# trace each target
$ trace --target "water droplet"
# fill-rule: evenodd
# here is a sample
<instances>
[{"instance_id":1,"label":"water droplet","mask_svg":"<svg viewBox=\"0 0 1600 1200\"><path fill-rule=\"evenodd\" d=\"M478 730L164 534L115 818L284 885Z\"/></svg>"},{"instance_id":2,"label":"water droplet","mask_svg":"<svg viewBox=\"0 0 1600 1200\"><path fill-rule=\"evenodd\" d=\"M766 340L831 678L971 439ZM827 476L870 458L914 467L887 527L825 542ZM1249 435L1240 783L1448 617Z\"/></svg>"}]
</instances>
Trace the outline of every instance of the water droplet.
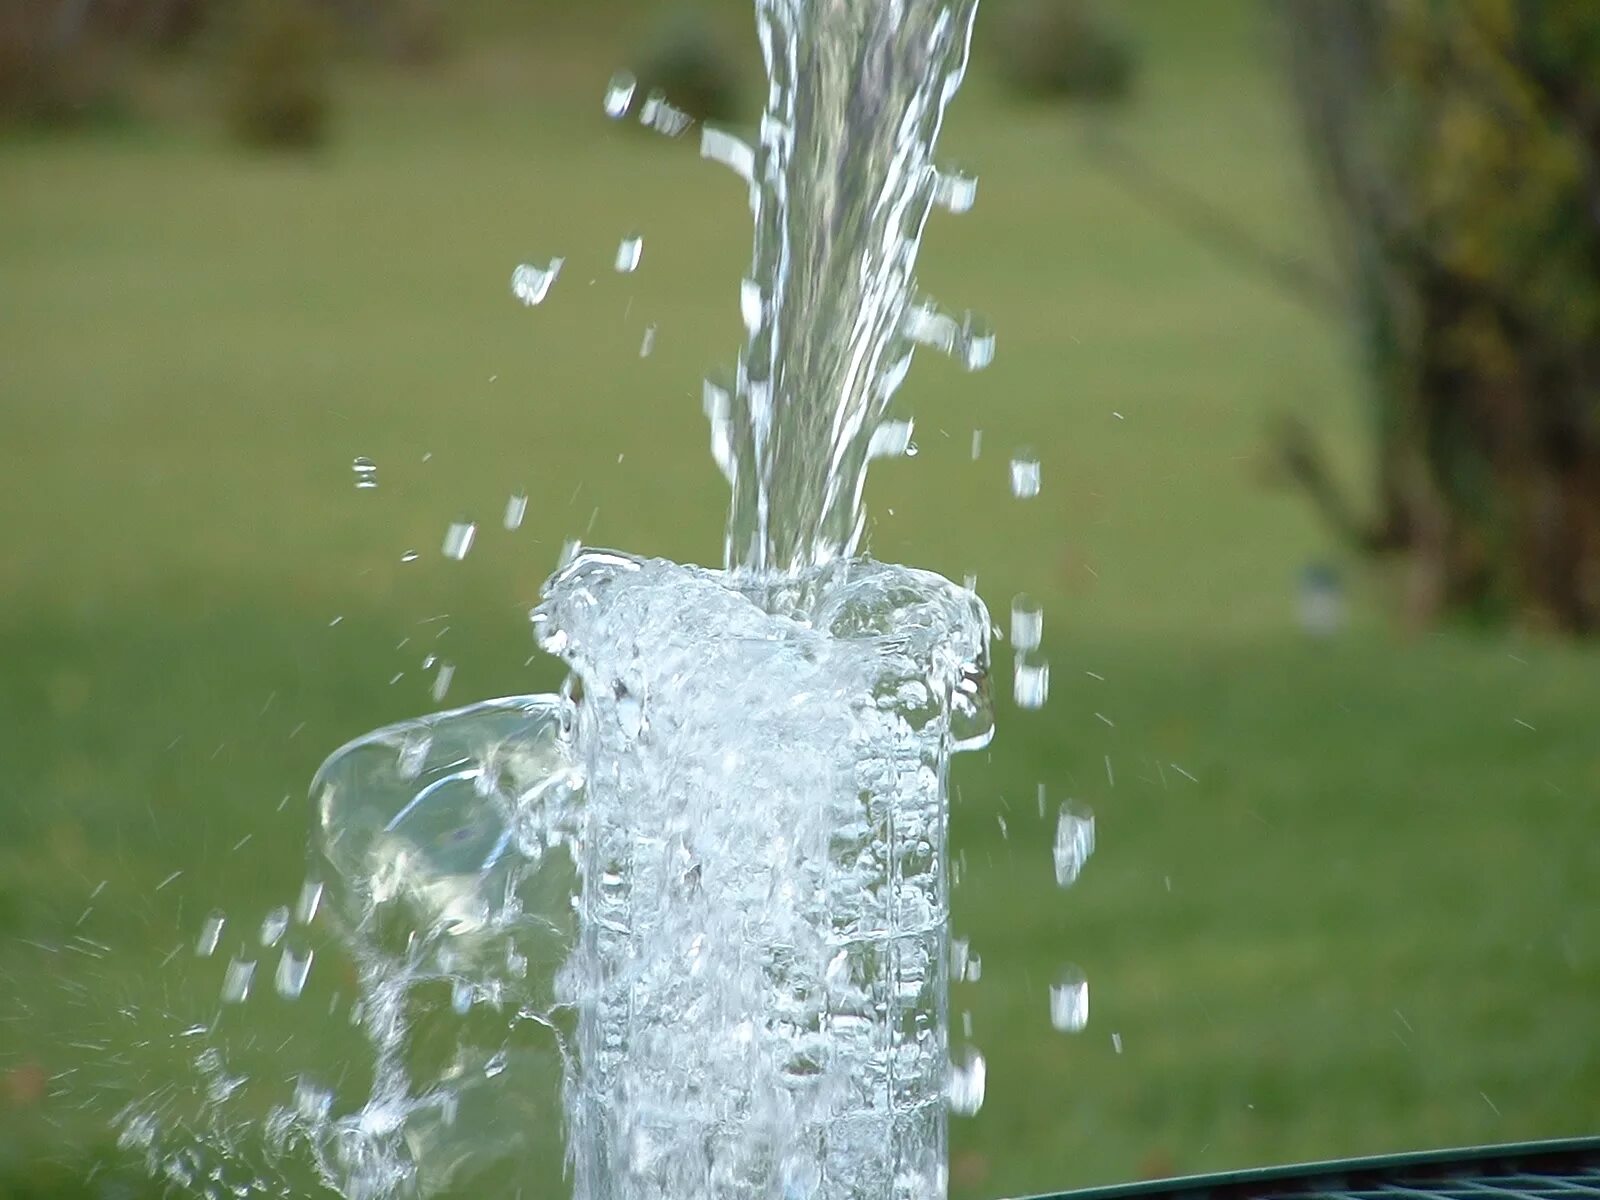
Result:
<instances>
[{"instance_id":1,"label":"water droplet","mask_svg":"<svg viewBox=\"0 0 1600 1200\"><path fill-rule=\"evenodd\" d=\"M278 906L271 910L263 920L259 932L260 943L266 947L274 946L283 936L289 925L290 914L287 906Z\"/></svg>"},{"instance_id":2,"label":"water droplet","mask_svg":"<svg viewBox=\"0 0 1600 1200\"><path fill-rule=\"evenodd\" d=\"M196 944L196 954L200 957L209 957L215 952L225 925L226 917L221 909L213 909L203 920Z\"/></svg>"},{"instance_id":3,"label":"water droplet","mask_svg":"<svg viewBox=\"0 0 1600 1200\"><path fill-rule=\"evenodd\" d=\"M684 111L671 104L660 90L651 90L640 109L639 123L671 137L679 137L692 123L692 118Z\"/></svg>"},{"instance_id":4,"label":"water droplet","mask_svg":"<svg viewBox=\"0 0 1600 1200\"><path fill-rule=\"evenodd\" d=\"M1113 1032L1111 1038L1114 1052L1120 1056L1123 1052L1123 1047L1122 1038L1119 1032Z\"/></svg>"},{"instance_id":5,"label":"water droplet","mask_svg":"<svg viewBox=\"0 0 1600 1200\"><path fill-rule=\"evenodd\" d=\"M1095 848L1095 818L1092 810L1085 808L1076 811L1070 804L1063 804L1059 813L1053 848L1055 872L1058 885L1066 887L1075 883Z\"/></svg>"},{"instance_id":6,"label":"water droplet","mask_svg":"<svg viewBox=\"0 0 1600 1200\"><path fill-rule=\"evenodd\" d=\"M638 268L642 255L642 236L635 233L622 238L617 250L614 263L615 270L619 273L632 273Z\"/></svg>"},{"instance_id":7,"label":"water droplet","mask_svg":"<svg viewBox=\"0 0 1600 1200\"><path fill-rule=\"evenodd\" d=\"M1015 453L1010 464L1011 489L1014 496L1020 498L1030 498L1036 496L1040 489L1040 464L1038 458L1030 448L1022 448Z\"/></svg>"},{"instance_id":8,"label":"water droplet","mask_svg":"<svg viewBox=\"0 0 1600 1200\"><path fill-rule=\"evenodd\" d=\"M948 211L958 214L970 211L975 202L978 184L978 178L957 168L937 171L934 192L934 201Z\"/></svg>"},{"instance_id":9,"label":"water droplet","mask_svg":"<svg viewBox=\"0 0 1600 1200\"><path fill-rule=\"evenodd\" d=\"M983 430L975 428L972 433L971 440L971 459L976 462L979 458L981 453L983 434Z\"/></svg>"},{"instance_id":10,"label":"water droplet","mask_svg":"<svg viewBox=\"0 0 1600 1200\"><path fill-rule=\"evenodd\" d=\"M448 692L455 670L454 664L448 663L441 663L430 691L431 698L436 703L442 702Z\"/></svg>"},{"instance_id":11,"label":"water droplet","mask_svg":"<svg viewBox=\"0 0 1600 1200\"><path fill-rule=\"evenodd\" d=\"M929 303L924 302L908 306L903 323L903 332L911 340L946 353L952 352L960 333L960 327L954 318Z\"/></svg>"},{"instance_id":12,"label":"water droplet","mask_svg":"<svg viewBox=\"0 0 1600 1200\"><path fill-rule=\"evenodd\" d=\"M515 493L509 497L505 509L503 520L504 528L509 531L519 529L525 517L528 505L528 496L524 493Z\"/></svg>"},{"instance_id":13,"label":"water droplet","mask_svg":"<svg viewBox=\"0 0 1600 1200\"><path fill-rule=\"evenodd\" d=\"M639 353L640 358L648 357L652 352L656 336L657 328L656 324L649 324L644 332Z\"/></svg>"},{"instance_id":14,"label":"water droplet","mask_svg":"<svg viewBox=\"0 0 1600 1200\"><path fill-rule=\"evenodd\" d=\"M331 1110L333 1096L332 1091L320 1088L311 1081L302 1076L297 1078L294 1093L294 1106L297 1113L309 1122L316 1124L325 1119Z\"/></svg>"},{"instance_id":15,"label":"water droplet","mask_svg":"<svg viewBox=\"0 0 1600 1200\"><path fill-rule=\"evenodd\" d=\"M965 316L954 347L964 367L969 371L982 370L992 363L995 351L995 333L984 317L968 312Z\"/></svg>"},{"instance_id":16,"label":"water droplet","mask_svg":"<svg viewBox=\"0 0 1600 1200\"><path fill-rule=\"evenodd\" d=\"M967 982L977 982L981 980L982 974L982 958L978 953L969 949L967 956L966 967L964 974Z\"/></svg>"},{"instance_id":17,"label":"water droplet","mask_svg":"<svg viewBox=\"0 0 1600 1200\"><path fill-rule=\"evenodd\" d=\"M230 961L226 970L221 992L221 999L223 1003L231 1004L243 1002L248 996L256 965L255 961L236 958Z\"/></svg>"},{"instance_id":18,"label":"water droplet","mask_svg":"<svg viewBox=\"0 0 1600 1200\"><path fill-rule=\"evenodd\" d=\"M873 431L868 443L868 456L875 459L905 456L910 452L913 423L908 420L884 420Z\"/></svg>"},{"instance_id":19,"label":"water droplet","mask_svg":"<svg viewBox=\"0 0 1600 1200\"><path fill-rule=\"evenodd\" d=\"M365 456L359 456L353 459L352 467L355 477L355 485L357 489L362 490L377 488L376 465L372 458Z\"/></svg>"},{"instance_id":20,"label":"water droplet","mask_svg":"<svg viewBox=\"0 0 1600 1200\"><path fill-rule=\"evenodd\" d=\"M947 1084L947 1097L950 1110L959 1115L974 1116L983 1106L986 1087L986 1064L982 1055L974 1048L969 1046L964 1048L951 1064Z\"/></svg>"},{"instance_id":21,"label":"water droplet","mask_svg":"<svg viewBox=\"0 0 1600 1200\"><path fill-rule=\"evenodd\" d=\"M741 280L739 295L741 316L747 331L752 335L759 329L763 314L763 301L760 286L754 281L748 278Z\"/></svg>"},{"instance_id":22,"label":"water droplet","mask_svg":"<svg viewBox=\"0 0 1600 1200\"><path fill-rule=\"evenodd\" d=\"M1012 599L1010 637L1014 647L1019 651L1034 650L1040 645L1042 638L1042 606L1026 593L1019 593Z\"/></svg>"},{"instance_id":23,"label":"water droplet","mask_svg":"<svg viewBox=\"0 0 1600 1200\"><path fill-rule=\"evenodd\" d=\"M700 152L702 158L721 163L729 168L747 182L753 178L755 166L755 151L748 143L726 131L709 127L702 128Z\"/></svg>"},{"instance_id":24,"label":"water droplet","mask_svg":"<svg viewBox=\"0 0 1600 1200\"><path fill-rule=\"evenodd\" d=\"M312 923L319 909L325 888L321 881L307 879L302 885L295 907L295 918L298 923L305 925Z\"/></svg>"},{"instance_id":25,"label":"water droplet","mask_svg":"<svg viewBox=\"0 0 1600 1200\"><path fill-rule=\"evenodd\" d=\"M582 548L582 543L579 539L569 538L564 541L557 565L558 570L570 564L577 556Z\"/></svg>"},{"instance_id":26,"label":"water droplet","mask_svg":"<svg viewBox=\"0 0 1600 1200\"><path fill-rule=\"evenodd\" d=\"M508 1063L508 1056L506 1050L500 1050L491 1056L485 1064L483 1071L486 1078L493 1078L501 1074L506 1070Z\"/></svg>"},{"instance_id":27,"label":"water droplet","mask_svg":"<svg viewBox=\"0 0 1600 1200\"><path fill-rule=\"evenodd\" d=\"M286 943L281 952L274 979L275 988L279 995L287 999L297 999L303 991L313 962L314 952L308 947L300 945L292 940Z\"/></svg>"},{"instance_id":28,"label":"water droplet","mask_svg":"<svg viewBox=\"0 0 1600 1200\"><path fill-rule=\"evenodd\" d=\"M1050 1010L1052 1024L1057 1030L1074 1033L1082 1031L1087 1025L1089 1013L1089 987L1087 978L1082 969L1074 964L1067 964L1058 973L1055 981L1050 987Z\"/></svg>"},{"instance_id":29,"label":"water droplet","mask_svg":"<svg viewBox=\"0 0 1600 1200\"><path fill-rule=\"evenodd\" d=\"M545 268L525 263L515 267L511 281L511 289L515 297L526 306L534 306L543 302L559 274L564 263L564 258L554 256Z\"/></svg>"},{"instance_id":30,"label":"water droplet","mask_svg":"<svg viewBox=\"0 0 1600 1200\"><path fill-rule=\"evenodd\" d=\"M402 553L401 558L402 563L409 563L417 561L419 557L419 552L414 549L409 549Z\"/></svg>"},{"instance_id":31,"label":"water droplet","mask_svg":"<svg viewBox=\"0 0 1600 1200\"><path fill-rule=\"evenodd\" d=\"M476 533L476 523L461 521L452 523L447 530L442 547L442 551L445 557L457 561L464 559L472 547Z\"/></svg>"},{"instance_id":32,"label":"water droplet","mask_svg":"<svg viewBox=\"0 0 1600 1200\"><path fill-rule=\"evenodd\" d=\"M471 1009L474 1002L474 990L470 982L464 979L456 978L451 985L451 1007L455 1014L465 1016Z\"/></svg>"},{"instance_id":33,"label":"water droplet","mask_svg":"<svg viewBox=\"0 0 1600 1200\"><path fill-rule=\"evenodd\" d=\"M1036 650L1019 651L1014 662L1014 699L1018 707L1025 709L1037 709L1042 707L1048 698L1049 686L1049 662Z\"/></svg>"},{"instance_id":34,"label":"water droplet","mask_svg":"<svg viewBox=\"0 0 1600 1200\"><path fill-rule=\"evenodd\" d=\"M613 75L608 83L604 98L604 110L607 116L614 120L620 119L626 115L632 103L637 85L636 77L632 73L625 70L619 70Z\"/></svg>"}]
</instances>

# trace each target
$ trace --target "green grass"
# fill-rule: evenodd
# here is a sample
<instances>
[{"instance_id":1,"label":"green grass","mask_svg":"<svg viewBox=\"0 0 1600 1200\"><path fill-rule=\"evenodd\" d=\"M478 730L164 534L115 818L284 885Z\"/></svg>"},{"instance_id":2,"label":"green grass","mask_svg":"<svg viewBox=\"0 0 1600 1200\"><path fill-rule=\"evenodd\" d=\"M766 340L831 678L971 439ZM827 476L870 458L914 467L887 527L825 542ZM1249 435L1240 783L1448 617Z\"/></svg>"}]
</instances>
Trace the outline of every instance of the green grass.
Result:
<instances>
[{"instance_id":1,"label":"green grass","mask_svg":"<svg viewBox=\"0 0 1600 1200\"><path fill-rule=\"evenodd\" d=\"M217 904L246 927L299 886L308 822L303 790L320 757L353 734L430 707L420 657L434 651L459 664L452 700L549 687L556 673L532 653L523 615L567 536L702 562L718 557L724 490L706 452L697 380L738 346L736 287L749 247L740 186L679 144L640 138L601 119L597 95L627 46L625 24L567 21L546 38L503 36L420 79L364 70L345 78L335 145L315 161L243 156L194 116L108 134L0 144L0 764L0 1193L72 1196L120 1092L189 1073L170 1035L214 998L221 962L159 961ZM1004 712L993 749L958 765L954 844L967 860L955 920L984 958L983 982L954 989L989 1063L989 1100L976 1119L954 1121L953 1194L971 1198L1315 1157L1584 1132L1600 1124L1600 853L1593 835L1600 782L1600 660L1592 650L1449 633L1406 639L1390 630L1382 582L1358 579L1349 633L1308 645L1292 623L1295 572L1334 551L1300 502L1259 483L1260 430L1282 408L1313 415L1358 478L1361 395L1340 334L1149 215L1097 173L1062 113L1011 107L980 68L952 113L945 154L982 175L977 209L931 223L921 275L935 296L993 318L1001 353L982 377L925 358L905 389L923 453L874 473L872 552L958 576L972 569L997 612L1022 588L1044 599L1055 690L1042 713ZM1326 254L1253 6L1151 1L1138 9L1147 84L1116 132L1290 255ZM320 1017L340 981L328 970L298 1006L263 997L247 1014L256 1054L296 1062L358 1059L350 1030ZM1055 888L1038 783L1097 809L1100 850L1076 888ZM1046 987L1069 959L1091 976L1092 1023L1076 1038L1049 1028ZM524 312L506 294L515 262L556 252L568 266L546 306ZM1044 492L1025 506L1007 495L1005 456L1026 441L1043 456ZM484 522L477 549L460 565L439 557L444 526L463 514ZM646 236L642 271L623 282L608 267L617 239L635 228ZM194 81L166 79L156 100L192 115ZM104 957L40 950L78 932L112 948ZM523 529L498 528L506 494L533 497ZM380 489L355 492L350 458L376 458ZM652 357L636 355L649 322L661 327Z\"/></svg>"}]
</instances>

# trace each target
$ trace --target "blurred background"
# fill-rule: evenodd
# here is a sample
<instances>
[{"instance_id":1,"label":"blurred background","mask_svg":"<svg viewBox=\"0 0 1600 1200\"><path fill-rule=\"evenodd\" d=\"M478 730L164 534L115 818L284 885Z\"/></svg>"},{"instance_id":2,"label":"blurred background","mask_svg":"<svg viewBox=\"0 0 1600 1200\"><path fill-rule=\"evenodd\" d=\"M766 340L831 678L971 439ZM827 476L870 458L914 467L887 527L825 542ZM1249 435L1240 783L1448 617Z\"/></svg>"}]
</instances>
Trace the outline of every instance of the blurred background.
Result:
<instances>
[{"instance_id":1,"label":"blurred background","mask_svg":"<svg viewBox=\"0 0 1600 1200\"><path fill-rule=\"evenodd\" d=\"M1600 1119L1600 309L1600 7L1585 0L985 0L940 157L980 177L974 211L931 219L919 274L943 304L985 312L999 333L995 365L978 377L924 353L904 390L921 453L873 470L870 552L977 582L999 619L1020 591L1042 601L1053 693L1038 712L1003 705L994 745L955 766L956 927L984 965L950 1002L988 1061L986 1105L953 1123L952 1195L989 1197L1297 1160L1594 1132ZM726 490L707 453L699 381L739 347L737 288L751 240L742 187L679 139L604 119L605 81L625 67L697 118L749 130L764 94L750 4L541 0L0 0L0 1197L160 1196L112 1121L127 1102L159 1088L200 1087L184 1031L215 1014L226 954L196 959L194 941L213 908L241 946L305 876L310 774L345 739L445 704L554 687L560 673L532 647L525 615L568 538L705 563L719 560ZM331 945L297 1002L264 989L227 1015L229 1037L292 1080L291 1061L359 1070L364 1047L346 1019L351 978ZM1096 811L1099 851L1070 890L1056 886L1050 840L1065 801ZM1048 988L1071 963L1091 980L1091 1020L1079 1034L1052 1027ZM546 303L524 309L506 285L515 264L566 260ZM559 1194L548 1122L516 1179L529 1197ZM1043 464L1039 496L1013 498L1007 460L1028 445ZM455 521L477 522L476 544L459 562L440 549ZM450 1195L513 1195L466 1167ZM612 270L619 240L643 236L638 272ZM515 495L529 498L520 529L501 519Z\"/></svg>"}]
</instances>

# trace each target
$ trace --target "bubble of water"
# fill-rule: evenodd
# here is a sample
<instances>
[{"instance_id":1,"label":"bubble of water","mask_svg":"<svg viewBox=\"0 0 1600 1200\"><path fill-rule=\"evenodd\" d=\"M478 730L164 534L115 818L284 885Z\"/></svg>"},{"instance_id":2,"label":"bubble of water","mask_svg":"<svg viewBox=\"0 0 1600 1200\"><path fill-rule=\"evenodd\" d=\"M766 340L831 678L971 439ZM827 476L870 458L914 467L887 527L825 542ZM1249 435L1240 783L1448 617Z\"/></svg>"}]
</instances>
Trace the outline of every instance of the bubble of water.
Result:
<instances>
[{"instance_id":1,"label":"bubble of water","mask_svg":"<svg viewBox=\"0 0 1600 1200\"><path fill-rule=\"evenodd\" d=\"M654 324L649 324L643 334L639 354L641 358L649 357L653 350L658 326Z\"/></svg>"},{"instance_id":2,"label":"bubble of water","mask_svg":"<svg viewBox=\"0 0 1600 1200\"><path fill-rule=\"evenodd\" d=\"M352 467L355 477L355 485L357 489L364 490L377 488L378 484L376 473L377 468L373 459L366 456L358 456L353 460Z\"/></svg>"},{"instance_id":3,"label":"bubble of water","mask_svg":"<svg viewBox=\"0 0 1600 1200\"><path fill-rule=\"evenodd\" d=\"M609 118L616 120L625 116L631 106L637 86L636 76L625 70L618 70L609 80L604 97L604 111Z\"/></svg>"},{"instance_id":4,"label":"bubble of water","mask_svg":"<svg viewBox=\"0 0 1600 1200\"><path fill-rule=\"evenodd\" d=\"M446 662L440 665L430 690L430 696L434 703L439 703L443 701L449 690L456 669L453 664Z\"/></svg>"},{"instance_id":5,"label":"bubble of water","mask_svg":"<svg viewBox=\"0 0 1600 1200\"><path fill-rule=\"evenodd\" d=\"M200 957L209 957L213 955L217 947L227 919L221 909L212 909L204 919L196 943L196 954Z\"/></svg>"},{"instance_id":6,"label":"bubble of water","mask_svg":"<svg viewBox=\"0 0 1600 1200\"><path fill-rule=\"evenodd\" d=\"M314 959L314 952L310 947L299 943L294 939L289 939L281 951L274 978L274 985L278 994L287 999L297 999L303 991Z\"/></svg>"},{"instance_id":7,"label":"bubble of water","mask_svg":"<svg viewBox=\"0 0 1600 1200\"><path fill-rule=\"evenodd\" d=\"M324 889L324 884L320 880L308 879L302 884L295 906L295 919L299 924L308 925L314 920L320 907Z\"/></svg>"},{"instance_id":8,"label":"bubble of water","mask_svg":"<svg viewBox=\"0 0 1600 1200\"><path fill-rule=\"evenodd\" d=\"M636 233L624 237L619 244L614 261L614 268L619 273L632 273L638 268L642 255L642 236Z\"/></svg>"},{"instance_id":9,"label":"bubble of water","mask_svg":"<svg viewBox=\"0 0 1600 1200\"><path fill-rule=\"evenodd\" d=\"M509 531L514 531L522 526L528 507L528 497L526 493L515 493L508 498L505 509L503 519L504 528Z\"/></svg>"},{"instance_id":10,"label":"bubble of water","mask_svg":"<svg viewBox=\"0 0 1600 1200\"><path fill-rule=\"evenodd\" d=\"M966 982L977 982L981 980L983 967L981 955L969 949L966 963L965 976Z\"/></svg>"},{"instance_id":11,"label":"bubble of water","mask_svg":"<svg viewBox=\"0 0 1600 1200\"><path fill-rule=\"evenodd\" d=\"M545 267L525 263L516 267L511 277L511 289L515 297L526 306L534 306L543 303L561 270L565 260L561 257L553 257Z\"/></svg>"},{"instance_id":12,"label":"bubble of water","mask_svg":"<svg viewBox=\"0 0 1600 1200\"><path fill-rule=\"evenodd\" d=\"M282 938L289 925L290 913L287 906L278 906L271 910L263 919L259 932L259 939L262 946L271 948Z\"/></svg>"},{"instance_id":13,"label":"bubble of water","mask_svg":"<svg viewBox=\"0 0 1600 1200\"><path fill-rule=\"evenodd\" d=\"M1033 650L1040 646L1042 638L1042 606L1027 593L1019 593L1012 599L1010 637L1014 647L1019 651Z\"/></svg>"},{"instance_id":14,"label":"bubble of water","mask_svg":"<svg viewBox=\"0 0 1600 1200\"><path fill-rule=\"evenodd\" d=\"M1025 650L1017 653L1014 662L1014 700L1018 707L1025 709L1039 709L1047 702L1049 690L1049 662L1036 650Z\"/></svg>"},{"instance_id":15,"label":"bubble of water","mask_svg":"<svg viewBox=\"0 0 1600 1200\"><path fill-rule=\"evenodd\" d=\"M1087 808L1075 809L1070 803L1061 805L1053 846L1053 856L1056 879L1059 886L1066 887L1075 883L1095 848L1095 820L1093 812Z\"/></svg>"},{"instance_id":16,"label":"bubble of water","mask_svg":"<svg viewBox=\"0 0 1600 1200\"><path fill-rule=\"evenodd\" d=\"M950 1110L958 1115L973 1116L981 1109L984 1102L986 1087L986 1063L984 1057L974 1048L969 1046L960 1051L950 1066L947 1087L947 1097Z\"/></svg>"},{"instance_id":17,"label":"bubble of water","mask_svg":"<svg viewBox=\"0 0 1600 1200\"><path fill-rule=\"evenodd\" d=\"M1050 988L1050 1010L1052 1025L1059 1031L1076 1033L1082 1031L1088 1023L1089 1011L1089 987L1087 978L1082 969L1074 964L1067 964L1061 968Z\"/></svg>"},{"instance_id":18,"label":"bubble of water","mask_svg":"<svg viewBox=\"0 0 1600 1200\"><path fill-rule=\"evenodd\" d=\"M256 961L234 958L227 966L221 991L221 1001L226 1004L242 1003L248 996L256 966Z\"/></svg>"},{"instance_id":19,"label":"bubble of water","mask_svg":"<svg viewBox=\"0 0 1600 1200\"><path fill-rule=\"evenodd\" d=\"M401 558L402 563L409 563L417 561L420 556L419 552L414 549L408 549L402 553Z\"/></svg>"},{"instance_id":20,"label":"bubble of water","mask_svg":"<svg viewBox=\"0 0 1600 1200\"><path fill-rule=\"evenodd\" d=\"M1022 448L1015 453L1010 463L1011 492L1017 498L1031 498L1037 495L1040 489L1040 463L1036 454L1030 448Z\"/></svg>"},{"instance_id":21,"label":"bubble of water","mask_svg":"<svg viewBox=\"0 0 1600 1200\"><path fill-rule=\"evenodd\" d=\"M971 438L971 459L976 462L981 454L983 434L983 430L975 428L972 433Z\"/></svg>"},{"instance_id":22,"label":"bubble of water","mask_svg":"<svg viewBox=\"0 0 1600 1200\"><path fill-rule=\"evenodd\" d=\"M445 557L457 561L463 560L469 552L474 542L477 528L475 523L466 521L453 522L448 528L442 546L442 551Z\"/></svg>"}]
</instances>

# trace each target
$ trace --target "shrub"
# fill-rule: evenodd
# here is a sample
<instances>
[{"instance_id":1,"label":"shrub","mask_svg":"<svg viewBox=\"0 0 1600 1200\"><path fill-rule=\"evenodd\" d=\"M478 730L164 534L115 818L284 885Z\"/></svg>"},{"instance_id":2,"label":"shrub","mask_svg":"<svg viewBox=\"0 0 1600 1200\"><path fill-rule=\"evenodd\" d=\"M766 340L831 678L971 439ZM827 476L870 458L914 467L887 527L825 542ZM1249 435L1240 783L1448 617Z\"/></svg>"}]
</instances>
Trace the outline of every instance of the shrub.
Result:
<instances>
[{"instance_id":1,"label":"shrub","mask_svg":"<svg viewBox=\"0 0 1600 1200\"><path fill-rule=\"evenodd\" d=\"M1122 100L1130 93L1138 64L1132 43L1090 0L1013 0L997 14L995 39L1000 65L1009 85L1028 96L1104 103Z\"/></svg>"},{"instance_id":2,"label":"shrub","mask_svg":"<svg viewBox=\"0 0 1600 1200\"><path fill-rule=\"evenodd\" d=\"M225 108L233 135L248 145L306 150L321 143L326 137L331 106L330 83L332 31L319 10L306 0L249 0L241 14L225 75Z\"/></svg>"},{"instance_id":3,"label":"shrub","mask_svg":"<svg viewBox=\"0 0 1600 1200\"><path fill-rule=\"evenodd\" d=\"M671 104L698 120L729 121L740 116L740 75L736 61L714 25L694 6L680 5L669 9L648 37L635 60L640 96L659 89Z\"/></svg>"}]
</instances>

